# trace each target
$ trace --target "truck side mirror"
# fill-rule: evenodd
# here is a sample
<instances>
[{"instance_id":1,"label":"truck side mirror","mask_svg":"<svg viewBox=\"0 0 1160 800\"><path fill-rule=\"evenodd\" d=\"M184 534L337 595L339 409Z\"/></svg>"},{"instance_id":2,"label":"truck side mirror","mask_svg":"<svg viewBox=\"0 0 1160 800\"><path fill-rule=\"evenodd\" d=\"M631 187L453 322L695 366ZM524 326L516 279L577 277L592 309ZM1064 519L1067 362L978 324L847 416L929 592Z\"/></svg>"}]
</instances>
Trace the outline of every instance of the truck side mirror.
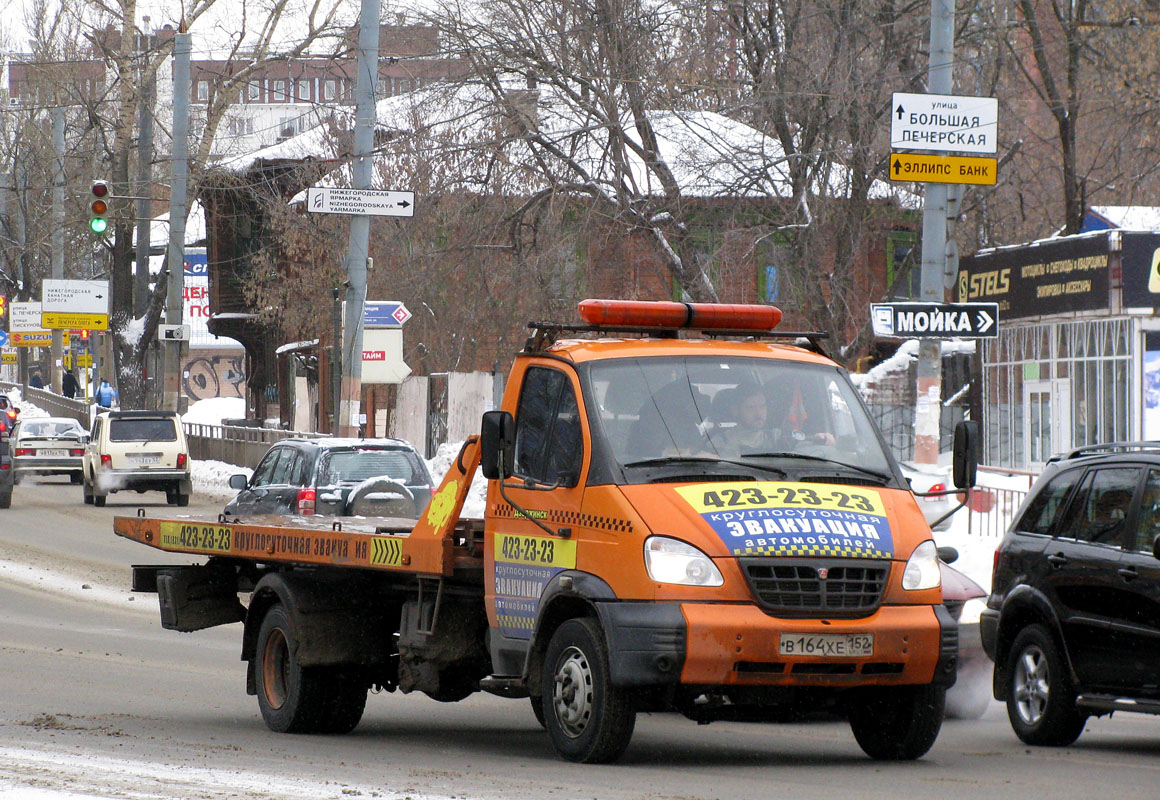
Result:
<instances>
[{"instance_id":1,"label":"truck side mirror","mask_svg":"<svg viewBox=\"0 0 1160 800\"><path fill-rule=\"evenodd\" d=\"M978 422L965 420L957 423L954 434L953 459L953 482L956 488L964 489L974 486L976 482L980 445L980 434Z\"/></svg>"},{"instance_id":2,"label":"truck side mirror","mask_svg":"<svg viewBox=\"0 0 1160 800\"><path fill-rule=\"evenodd\" d=\"M512 413L505 411L488 411L483 414L481 426L481 470L485 478L507 480L512 474L515 445L515 425Z\"/></svg>"}]
</instances>

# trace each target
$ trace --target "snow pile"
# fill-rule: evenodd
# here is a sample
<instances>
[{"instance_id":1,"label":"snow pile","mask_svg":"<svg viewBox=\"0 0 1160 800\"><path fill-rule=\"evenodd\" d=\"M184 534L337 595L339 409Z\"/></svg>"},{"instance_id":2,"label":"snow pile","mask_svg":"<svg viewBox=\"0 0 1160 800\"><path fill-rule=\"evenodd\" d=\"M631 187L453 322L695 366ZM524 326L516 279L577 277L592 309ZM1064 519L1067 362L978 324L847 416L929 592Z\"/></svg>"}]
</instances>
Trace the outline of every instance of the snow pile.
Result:
<instances>
[{"instance_id":1,"label":"snow pile","mask_svg":"<svg viewBox=\"0 0 1160 800\"><path fill-rule=\"evenodd\" d=\"M241 467L223 462L210 460L191 460L191 474L194 493L208 498L228 501L233 499L237 494L237 490L230 488L228 484L229 477L234 474L245 474L248 480L254 470L246 467Z\"/></svg>"},{"instance_id":2,"label":"snow pile","mask_svg":"<svg viewBox=\"0 0 1160 800\"><path fill-rule=\"evenodd\" d=\"M245 398L225 398L219 397L200 400L194 403L182 417L184 423L211 425L221 425L225 419L242 419L245 415Z\"/></svg>"},{"instance_id":3,"label":"snow pile","mask_svg":"<svg viewBox=\"0 0 1160 800\"><path fill-rule=\"evenodd\" d=\"M479 519L483 518L486 505L487 481L483 476L481 471L477 470L463 506L461 517ZM462 440L461 442L441 444L433 458L427 461L427 466L433 478L435 486L438 487L457 456L463 444Z\"/></svg>"},{"instance_id":4,"label":"snow pile","mask_svg":"<svg viewBox=\"0 0 1160 800\"><path fill-rule=\"evenodd\" d=\"M5 392L12 406L20 410L19 419L26 419L47 417L51 416L48 412L24 400L20 389L13 389Z\"/></svg>"}]
</instances>

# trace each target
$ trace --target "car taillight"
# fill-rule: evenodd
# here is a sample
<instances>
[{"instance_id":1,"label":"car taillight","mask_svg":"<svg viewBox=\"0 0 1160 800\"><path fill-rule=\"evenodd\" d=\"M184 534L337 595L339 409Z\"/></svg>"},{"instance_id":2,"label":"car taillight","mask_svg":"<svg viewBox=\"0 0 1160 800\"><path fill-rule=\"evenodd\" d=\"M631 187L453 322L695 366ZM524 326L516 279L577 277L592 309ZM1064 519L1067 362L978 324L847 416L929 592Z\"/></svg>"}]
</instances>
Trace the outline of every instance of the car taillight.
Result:
<instances>
[{"instance_id":1,"label":"car taillight","mask_svg":"<svg viewBox=\"0 0 1160 800\"><path fill-rule=\"evenodd\" d=\"M111 466L111 455L104 454L100 456L101 466Z\"/></svg>"},{"instance_id":2,"label":"car taillight","mask_svg":"<svg viewBox=\"0 0 1160 800\"><path fill-rule=\"evenodd\" d=\"M84 454L84 449L69 449L69 455L78 457Z\"/></svg>"},{"instance_id":3,"label":"car taillight","mask_svg":"<svg viewBox=\"0 0 1160 800\"><path fill-rule=\"evenodd\" d=\"M931 492L946 492L946 485L943 483L935 483L926 491ZM944 499L945 495L937 495L933 496L929 496L922 498L929 502L939 502Z\"/></svg>"},{"instance_id":4,"label":"car taillight","mask_svg":"<svg viewBox=\"0 0 1160 800\"><path fill-rule=\"evenodd\" d=\"M35 454L34 450L30 448L15 448L15 456L30 456Z\"/></svg>"},{"instance_id":5,"label":"car taillight","mask_svg":"<svg viewBox=\"0 0 1160 800\"><path fill-rule=\"evenodd\" d=\"M297 500L297 513L301 515L310 515L315 513L316 501L316 490L311 488L303 488L298 491Z\"/></svg>"},{"instance_id":6,"label":"car taillight","mask_svg":"<svg viewBox=\"0 0 1160 800\"><path fill-rule=\"evenodd\" d=\"M17 415L16 411L12 409L7 409L7 415L10 420L15 420Z\"/></svg>"},{"instance_id":7,"label":"car taillight","mask_svg":"<svg viewBox=\"0 0 1160 800\"><path fill-rule=\"evenodd\" d=\"M187 461L187 456L184 452L177 455L177 468L185 468Z\"/></svg>"}]
</instances>

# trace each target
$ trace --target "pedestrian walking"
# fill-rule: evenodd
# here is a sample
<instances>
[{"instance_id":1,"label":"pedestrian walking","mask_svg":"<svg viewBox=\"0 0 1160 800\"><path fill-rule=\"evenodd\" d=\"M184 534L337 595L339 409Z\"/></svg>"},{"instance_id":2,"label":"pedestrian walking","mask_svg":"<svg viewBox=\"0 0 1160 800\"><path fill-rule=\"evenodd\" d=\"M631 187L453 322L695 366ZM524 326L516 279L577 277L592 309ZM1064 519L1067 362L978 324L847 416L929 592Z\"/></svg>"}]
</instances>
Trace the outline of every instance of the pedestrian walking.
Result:
<instances>
[{"instance_id":1,"label":"pedestrian walking","mask_svg":"<svg viewBox=\"0 0 1160 800\"><path fill-rule=\"evenodd\" d=\"M62 393L64 397L71 399L75 398L79 388L77 381L71 370L66 370L62 377Z\"/></svg>"}]
</instances>

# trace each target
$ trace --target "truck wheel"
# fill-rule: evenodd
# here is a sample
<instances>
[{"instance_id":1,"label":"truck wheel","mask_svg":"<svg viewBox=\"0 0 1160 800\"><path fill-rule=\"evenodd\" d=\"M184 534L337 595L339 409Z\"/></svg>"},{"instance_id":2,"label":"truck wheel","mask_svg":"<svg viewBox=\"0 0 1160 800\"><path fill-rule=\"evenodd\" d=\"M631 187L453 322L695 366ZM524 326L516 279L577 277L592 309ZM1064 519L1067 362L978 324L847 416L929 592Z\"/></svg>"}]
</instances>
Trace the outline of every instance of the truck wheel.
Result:
<instances>
[{"instance_id":1,"label":"truck wheel","mask_svg":"<svg viewBox=\"0 0 1160 800\"><path fill-rule=\"evenodd\" d=\"M944 717L946 687L930 685L910 685L895 687L869 687L859 691L849 708L849 722L856 740L866 754L877 760L914 760L925 754L936 740Z\"/></svg>"},{"instance_id":2,"label":"truck wheel","mask_svg":"<svg viewBox=\"0 0 1160 800\"><path fill-rule=\"evenodd\" d=\"M530 696L530 702L533 713L541 728L547 729L544 712L543 696Z\"/></svg>"},{"instance_id":3,"label":"truck wheel","mask_svg":"<svg viewBox=\"0 0 1160 800\"><path fill-rule=\"evenodd\" d=\"M588 763L607 763L616 761L627 747L634 729L636 713L627 692L611 684L608 651L601 631L595 620L584 618L566 621L555 631L546 650L542 683L542 705L547 729L557 752L568 761Z\"/></svg>"},{"instance_id":4,"label":"truck wheel","mask_svg":"<svg viewBox=\"0 0 1160 800\"><path fill-rule=\"evenodd\" d=\"M319 668L311 672L322 672L318 677L325 684L328 696L323 702L324 706L322 719L317 729L318 733L343 734L350 732L358 725L365 710L368 688L359 676L350 674L342 668Z\"/></svg>"},{"instance_id":5,"label":"truck wheel","mask_svg":"<svg viewBox=\"0 0 1160 800\"><path fill-rule=\"evenodd\" d=\"M1071 685L1061 654L1048 630L1040 625L1031 625L1018 633L1009 654L1007 664L1008 686L1006 699L1008 714L1013 730L1022 741L1030 745L1065 746L1075 741L1083 731L1087 716L1077 710L1075 690Z\"/></svg>"},{"instance_id":6,"label":"truck wheel","mask_svg":"<svg viewBox=\"0 0 1160 800\"><path fill-rule=\"evenodd\" d=\"M327 718L329 694L322 670L306 670L299 665L293 655L292 646L295 636L288 614L281 604L270 607L263 619L258 636L255 669L257 696L263 720L270 730L285 733L312 733L322 731Z\"/></svg>"}]
</instances>

